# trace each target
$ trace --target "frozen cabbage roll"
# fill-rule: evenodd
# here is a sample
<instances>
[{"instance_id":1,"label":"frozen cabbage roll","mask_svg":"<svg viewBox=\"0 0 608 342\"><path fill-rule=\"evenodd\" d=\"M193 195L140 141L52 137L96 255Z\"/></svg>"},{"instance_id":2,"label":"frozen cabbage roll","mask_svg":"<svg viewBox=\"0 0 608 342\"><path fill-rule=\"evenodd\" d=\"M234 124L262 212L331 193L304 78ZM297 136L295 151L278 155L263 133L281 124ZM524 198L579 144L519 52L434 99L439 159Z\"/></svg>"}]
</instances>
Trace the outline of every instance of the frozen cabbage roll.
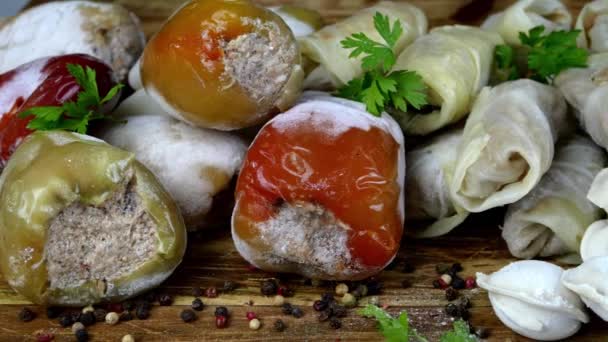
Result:
<instances>
[{"instance_id":1,"label":"frozen cabbage roll","mask_svg":"<svg viewBox=\"0 0 608 342\"><path fill-rule=\"evenodd\" d=\"M423 145L408 152L406 156L407 167L406 176L406 218L408 225L415 227L414 236L420 238L429 238L446 234L463 222L469 214L453 204L449 191L449 183L452 167L455 162L457 149L463 133L463 128L455 128L433 138Z\"/></svg>"},{"instance_id":2,"label":"frozen cabbage roll","mask_svg":"<svg viewBox=\"0 0 608 342\"><path fill-rule=\"evenodd\" d=\"M420 38L406 49L398 58L394 69L416 71L422 78L428 88L428 98L430 105L420 111L413 110L405 113L393 113L400 123L406 134L415 135L424 135L430 133L459 120L469 113L473 102L477 94L488 82L491 70L495 46L504 43L497 33L485 31L475 27L456 25L435 28L427 35Z\"/></svg>"},{"instance_id":3,"label":"frozen cabbage roll","mask_svg":"<svg viewBox=\"0 0 608 342\"><path fill-rule=\"evenodd\" d=\"M520 45L519 32L526 32L535 27L541 25L545 27L546 31L569 30L572 24L572 17L566 6L558 0L520 0L515 3L503 11L488 17L482 25L483 29L499 33L508 45Z\"/></svg>"},{"instance_id":4,"label":"frozen cabbage roll","mask_svg":"<svg viewBox=\"0 0 608 342\"><path fill-rule=\"evenodd\" d=\"M403 31L394 48L394 53L398 54L418 37L426 33L428 24L425 14L418 8L407 3L383 1L358 12L352 16L332 25L327 26L316 32L300 40L301 53L307 59L317 64L308 74L303 86L308 89L328 90L337 88L362 74L361 63L361 57L354 59L349 57L351 50L344 49L339 42L355 33L362 32L375 41L383 41L374 26L373 19L374 13L379 12L388 16L391 23L398 19L401 23Z\"/></svg>"},{"instance_id":5,"label":"frozen cabbage roll","mask_svg":"<svg viewBox=\"0 0 608 342\"><path fill-rule=\"evenodd\" d=\"M323 25L323 21L321 15L317 11L298 6L288 5L269 7L269 9L279 15L285 22L296 38L302 37L310 34L321 28Z\"/></svg>"},{"instance_id":6,"label":"frozen cabbage roll","mask_svg":"<svg viewBox=\"0 0 608 342\"><path fill-rule=\"evenodd\" d=\"M593 52L608 52L608 0L596 0L585 5L580 13L575 25L575 28L582 31L578 38L578 46L589 49Z\"/></svg>"},{"instance_id":7,"label":"frozen cabbage roll","mask_svg":"<svg viewBox=\"0 0 608 342\"><path fill-rule=\"evenodd\" d=\"M606 164L606 156L604 150L586 137L577 135L558 144L555 158L549 170L542 178L539 184L526 196L508 207L502 233L512 255L519 258L530 259L535 257L564 256L578 256L580 243L587 227L602 216L602 210L589 201L586 196L594 178Z\"/></svg>"},{"instance_id":8,"label":"frozen cabbage roll","mask_svg":"<svg viewBox=\"0 0 608 342\"><path fill-rule=\"evenodd\" d=\"M533 189L550 166L554 156L555 142L569 127L566 114L567 104L556 88L527 79L522 79L504 83L492 88L488 87L482 90L466 123L462 140L458 152L453 179L450 186L451 195L457 204L471 212L480 212L518 201Z\"/></svg>"},{"instance_id":9,"label":"frozen cabbage roll","mask_svg":"<svg viewBox=\"0 0 608 342\"><path fill-rule=\"evenodd\" d=\"M591 202L608 212L608 167L599 172L596 176L589 190L587 197Z\"/></svg>"},{"instance_id":10,"label":"frozen cabbage roll","mask_svg":"<svg viewBox=\"0 0 608 342\"><path fill-rule=\"evenodd\" d=\"M569 104L573 107L573 111L581 126L591 137L596 143L605 148L608 148L608 117L607 113L608 103L608 53L592 55L589 59L587 68L583 68L569 69L561 73L555 80L555 84L560 90Z\"/></svg>"}]
</instances>

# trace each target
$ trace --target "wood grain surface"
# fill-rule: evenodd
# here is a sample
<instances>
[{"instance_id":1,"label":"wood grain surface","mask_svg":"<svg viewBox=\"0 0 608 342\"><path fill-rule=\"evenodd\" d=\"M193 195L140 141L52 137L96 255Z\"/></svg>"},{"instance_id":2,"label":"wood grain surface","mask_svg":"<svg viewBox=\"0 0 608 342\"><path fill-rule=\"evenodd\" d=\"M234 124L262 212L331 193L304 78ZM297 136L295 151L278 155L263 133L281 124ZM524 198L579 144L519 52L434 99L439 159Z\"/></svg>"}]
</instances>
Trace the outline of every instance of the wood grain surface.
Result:
<instances>
[{"instance_id":1,"label":"wood grain surface","mask_svg":"<svg viewBox=\"0 0 608 342\"><path fill-rule=\"evenodd\" d=\"M115 326L98 323L88 329L93 341L119 341L124 334L131 334L139 341L362 341L381 341L375 322L361 317L351 309L340 330L331 329L327 322L319 323L311 305L322 293L333 289L332 283L317 287L306 284L305 279L295 276L270 274L250 269L233 247L228 226L214 231L201 232L191 235L187 254L183 263L174 274L158 291L175 295L175 305L168 307L154 306L150 319L122 322ZM432 289L432 282L436 277L435 266L439 263L461 262L464 267L463 275L472 275L476 272L492 272L514 260L500 237L499 225L504 214L500 209L479 215L474 215L450 235L436 239L419 241L404 239L400 252L392 267L382 272L378 277L384 284L385 290L376 298L393 313L407 310L414 327L431 341L437 341L442 333L451 327L451 319L443 312L447 302L443 290ZM56 341L73 341L74 337L70 329L61 328L58 323L47 319L43 308L31 305L23 298L13 292L5 281L0 280L0 341L35 340L36 331L52 331ZM504 0L420 0L411 2L419 6L427 13L432 26L456 22L477 23L491 11L500 10L513 1ZM490 341L528 341L503 326L493 312L486 294L482 289L460 291L472 300L471 321L472 325L490 328ZM116 0L136 13L142 20L148 36L158 30L163 20L183 1L179 0ZM269 277L278 277L295 290L295 296L286 300L292 304L301 305L305 313L303 318L286 317L271 299L260 295L260 281ZM260 0L263 5L294 3L319 10L329 22L348 15L357 9L373 2L360 0L320 0L286 1ZM192 287L221 287L225 280L232 280L240 286L234 291L212 299L202 298L207 307L198 315L198 320L187 324L180 320L179 313L190 304ZM594 316L591 323L585 326L571 341L608 341L608 325ZM231 313L228 328L215 329L213 311L217 305L226 305ZM248 311L255 311L263 322L259 331L250 330L244 314ZM18 321L17 314L26 305L38 313L38 318L31 322L25 323ZM575 16L586 1L570 0L565 1ZM275 332L271 326L277 318L283 319L288 328L283 332ZM413 273L401 272L405 262L416 267ZM359 308L371 299L367 297L359 302ZM410 283L411 287L401 288L404 280ZM47 1L34 0L31 5Z\"/></svg>"}]
</instances>

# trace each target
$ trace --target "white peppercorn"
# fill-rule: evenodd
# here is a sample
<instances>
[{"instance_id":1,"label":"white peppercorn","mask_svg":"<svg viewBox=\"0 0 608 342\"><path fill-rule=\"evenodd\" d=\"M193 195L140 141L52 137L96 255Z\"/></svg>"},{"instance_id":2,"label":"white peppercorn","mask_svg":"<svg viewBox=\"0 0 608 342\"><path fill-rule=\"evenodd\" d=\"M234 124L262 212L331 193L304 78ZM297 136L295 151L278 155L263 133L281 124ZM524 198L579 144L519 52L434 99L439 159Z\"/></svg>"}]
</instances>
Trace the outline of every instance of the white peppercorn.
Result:
<instances>
[{"instance_id":1,"label":"white peppercorn","mask_svg":"<svg viewBox=\"0 0 608 342\"><path fill-rule=\"evenodd\" d=\"M78 330L85 329L84 325L82 323L78 322L77 322L72 325L71 329L73 333L76 333Z\"/></svg>"},{"instance_id":2,"label":"white peppercorn","mask_svg":"<svg viewBox=\"0 0 608 342\"><path fill-rule=\"evenodd\" d=\"M129 334L122 336L121 342L134 342L135 340L133 336Z\"/></svg>"},{"instance_id":3,"label":"white peppercorn","mask_svg":"<svg viewBox=\"0 0 608 342\"><path fill-rule=\"evenodd\" d=\"M335 291L336 295L341 296L347 293L348 293L349 289L347 285L344 283L340 283L335 287Z\"/></svg>"},{"instance_id":4,"label":"white peppercorn","mask_svg":"<svg viewBox=\"0 0 608 342\"><path fill-rule=\"evenodd\" d=\"M260 328L261 324L261 322L256 318L255 318L249 321L249 328L253 330L258 330Z\"/></svg>"},{"instance_id":5,"label":"white peppercorn","mask_svg":"<svg viewBox=\"0 0 608 342\"><path fill-rule=\"evenodd\" d=\"M105 319L106 323L112 325L114 325L118 323L119 319L119 315L115 312L110 312L106 315Z\"/></svg>"}]
</instances>

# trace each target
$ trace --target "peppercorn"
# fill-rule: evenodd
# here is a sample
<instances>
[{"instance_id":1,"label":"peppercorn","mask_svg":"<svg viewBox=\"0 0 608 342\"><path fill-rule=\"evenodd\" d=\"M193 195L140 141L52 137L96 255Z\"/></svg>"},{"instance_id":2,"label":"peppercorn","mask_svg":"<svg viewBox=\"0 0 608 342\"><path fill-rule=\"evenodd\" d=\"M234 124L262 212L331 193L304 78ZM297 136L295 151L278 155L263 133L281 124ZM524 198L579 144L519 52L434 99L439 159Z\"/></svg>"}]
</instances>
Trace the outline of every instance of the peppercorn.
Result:
<instances>
[{"instance_id":1,"label":"peppercorn","mask_svg":"<svg viewBox=\"0 0 608 342\"><path fill-rule=\"evenodd\" d=\"M332 314L332 310L330 309L326 309L319 314L318 319L321 322L327 321L331 316Z\"/></svg>"},{"instance_id":2,"label":"peppercorn","mask_svg":"<svg viewBox=\"0 0 608 342\"><path fill-rule=\"evenodd\" d=\"M488 329L483 327L477 327L474 332L476 336L482 339L485 339L489 337L490 335L490 333Z\"/></svg>"},{"instance_id":3,"label":"peppercorn","mask_svg":"<svg viewBox=\"0 0 608 342\"><path fill-rule=\"evenodd\" d=\"M445 310L448 315L452 317L457 317L460 311L457 305L452 303L450 303L446 305Z\"/></svg>"},{"instance_id":4,"label":"peppercorn","mask_svg":"<svg viewBox=\"0 0 608 342\"><path fill-rule=\"evenodd\" d=\"M326 309L328 305L327 302L325 302L321 300L316 300L313 304L313 309L316 311L322 311Z\"/></svg>"},{"instance_id":5,"label":"peppercorn","mask_svg":"<svg viewBox=\"0 0 608 342\"><path fill-rule=\"evenodd\" d=\"M61 326L65 328L71 326L74 322L70 314L61 314L58 321Z\"/></svg>"},{"instance_id":6,"label":"peppercorn","mask_svg":"<svg viewBox=\"0 0 608 342\"><path fill-rule=\"evenodd\" d=\"M127 311L120 314L119 321L123 321L124 322L133 320L133 314L130 312Z\"/></svg>"},{"instance_id":7,"label":"peppercorn","mask_svg":"<svg viewBox=\"0 0 608 342\"><path fill-rule=\"evenodd\" d=\"M452 281L452 277L448 274L444 274L442 275L441 275L439 279L440 279L440 284L442 280L448 287L450 285Z\"/></svg>"},{"instance_id":8,"label":"peppercorn","mask_svg":"<svg viewBox=\"0 0 608 342\"><path fill-rule=\"evenodd\" d=\"M453 263L451 267L450 268L450 272L455 274L462 271L463 269L462 265L459 263Z\"/></svg>"},{"instance_id":9,"label":"peppercorn","mask_svg":"<svg viewBox=\"0 0 608 342\"><path fill-rule=\"evenodd\" d=\"M284 322L280 319L278 319L274 322L273 326L275 330L279 332L283 332L286 328L286 326Z\"/></svg>"},{"instance_id":10,"label":"peppercorn","mask_svg":"<svg viewBox=\"0 0 608 342\"><path fill-rule=\"evenodd\" d=\"M401 282L401 284L402 288L406 289L411 287L411 282L409 280L405 279Z\"/></svg>"},{"instance_id":11,"label":"peppercorn","mask_svg":"<svg viewBox=\"0 0 608 342\"><path fill-rule=\"evenodd\" d=\"M80 320L81 314L82 313L78 311L74 311L70 313L72 321L73 322L79 322Z\"/></svg>"},{"instance_id":12,"label":"peppercorn","mask_svg":"<svg viewBox=\"0 0 608 342\"><path fill-rule=\"evenodd\" d=\"M331 317L329 323L330 327L331 327L334 329L340 329L342 325L340 319L339 319L336 317Z\"/></svg>"},{"instance_id":13,"label":"peppercorn","mask_svg":"<svg viewBox=\"0 0 608 342\"><path fill-rule=\"evenodd\" d=\"M204 292L203 291L200 287L193 287L192 290L192 295L195 297L199 297L203 296Z\"/></svg>"},{"instance_id":14,"label":"peppercorn","mask_svg":"<svg viewBox=\"0 0 608 342\"><path fill-rule=\"evenodd\" d=\"M85 329L80 329L82 330L77 330L75 333L75 335L77 342L86 342L89 340L89 336L87 330Z\"/></svg>"},{"instance_id":15,"label":"peppercorn","mask_svg":"<svg viewBox=\"0 0 608 342\"><path fill-rule=\"evenodd\" d=\"M93 313L97 322L101 322L105 321L105 318L107 314L107 311L101 308L97 308Z\"/></svg>"},{"instance_id":16,"label":"peppercorn","mask_svg":"<svg viewBox=\"0 0 608 342\"><path fill-rule=\"evenodd\" d=\"M458 296L458 292L454 288L450 287L445 290L445 294L446 298L448 301L452 301L456 299Z\"/></svg>"},{"instance_id":17,"label":"peppercorn","mask_svg":"<svg viewBox=\"0 0 608 342\"><path fill-rule=\"evenodd\" d=\"M93 306L91 305L89 305L87 306L82 309L82 313L93 312L94 310Z\"/></svg>"},{"instance_id":18,"label":"peppercorn","mask_svg":"<svg viewBox=\"0 0 608 342\"><path fill-rule=\"evenodd\" d=\"M291 304L289 303L285 303L281 306L282 308L282 310L283 314L290 315L292 312L293 308Z\"/></svg>"},{"instance_id":19,"label":"peppercorn","mask_svg":"<svg viewBox=\"0 0 608 342\"><path fill-rule=\"evenodd\" d=\"M434 267L438 275L444 274L450 270L450 266L446 264L438 264Z\"/></svg>"},{"instance_id":20,"label":"peppercorn","mask_svg":"<svg viewBox=\"0 0 608 342\"><path fill-rule=\"evenodd\" d=\"M215 322L216 328L222 329L226 327L227 323L227 317L225 316L216 316L215 318Z\"/></svg>"},{"instance_id":21,"label":"peppercorn","mask_svg":"<svg viewBox=\"0 0 608 342\"><path fill-rule=\"evenodd\" d=\"M459 306L465 309L471 307L470 299L468 297L464 296L462 297L461 297L457 304Z\"/></svg>"},{"instance_id":22,"label":"peppercorn","mask_svg":"<svg viewBox=\"0 0 608 342\"><path fill-rule=\"evenodd\" d=\"M415 271L415 267L411 264L406 262L403 267L402 272L405 273L413 273Z\"/></svg>"},{"instance_id":23,"label":"peppercorn","mask_svg":"<svg viewBox=\"0 0 608 342\"><path fill-rule=\"evenodd\" d=\"M105 322L110 325L114 325L117 324L120 318L118 314L115 312L108 312L105 318Z\"/></svg>"},{"instance_id":24,"label":"peppercorn","mask_svg":"<svg viewBox=\"0 0 608 342\"><path fill-rule=\"evenodd\" d=\"M135 340L133 336L129 334L122 336L121 342L135 342Z\"/></svg>"},{"instance_id":25,"label":"peppercorn","mask_svg":"<svg viewBox=\"0 0 608 342\"><path fill-rule=\"evenodd\" d=\"M127 311L133 311L135 308L135 303L132 301L126 301L122 303L122 305L123 309Z\"/></svg>"},{"instance_id":26,"label":"peppercorn","mask_svg":"<svg viewBox=\"0 0 608 342\"><path fill-rule=\"evenodd\" d=\"M96 322L96 318L93 312L89 311L88 311L85 313L81 314L80 321L84 326L88 326L92 325Z\"/></svg>"},{"instance_id":27,"label":"peppercorn","mask_svg":"<svg viewBox=\"0 0 608 342\"><path fill-rule=\"evenodd\" d=\"M253 330L258 330L260 328L261 324L261 323L258 319L254 318L249 321L249 328Z\"/></svg>"},{"instance_id":28,"label":"peppercorn","mask_svg":"<svg viewBox=\"0 0 608 342\"><path fill-rule=\"evenodd\" d=\"M432 284L433 286L433 288L438 289L442 288L441 287L441 285L438 279L435 279Z\"/></svg>"},{"instance_id":29,"label":"peppercorn","mask_svg":"<svg viewBox=\"0 0 608 342\"><path fill-rule=\"evenodd\" d=\"M356 306L357 302L357 299L352 294L348 293L345 293L341 300L342 304L346 307L351 307Z\"/></svg>"},{"instance_id":30,"label":"peppercorn","mask_svg":"<svg viewBox=\"0 0 608 342\"><path fill-rule=\"evenodd\" d=\"M343 296L346 293L348 293L349 289L347 285L345 283L341 283L335 286L335 294L339 296Z\"/></svg>"},{"instance_id":31,"label":"peppercorn","mask_svg":"<svg viewBox=\"0 0 608 342\"><path fill-rule=\"evenodd\" d=\"M41 331L36 334L36 341L39 342L50 342L54 340L54 333Z\"/></svg>"},{"instance_id":32,"label":"peppercorn","mask_svg":"<svg viewBox=\"0 0 608 342\"><path fill-rule=\"evenodd\" d=\"M366 285L360 284L355 288L355 290L351 293L358 299L359 299L366 296L367 295L368 289Z\"/></svg>"},{"instance_id":33,"label":"peppercorn","mask_svg":"<svg viewBox=\"0 0 608 342\"><path fill-rule=\"evenodd\" d=\"M136 310L140 309L144 309L148 311L150 310L152 306L149 302L141 300L136 303Z\"/></svg>"},{"instance_id":34,"label":"peppercorn","mask_svg":"<svg viewBox=\"0 0 608 342\"><path fill-rule=\"evenodd\" d=\"M183 321L187 323L195 321L197 317L194 311L193 311L189 309L185 309L180 313L180 317Z\"/></svg>"},{"instance_id":35,"label":"peppercorn","mask_svg":"<svg viewBox=\"0 0 608 342\"><path fill-rule=\"evenodd\" d=\"M293 297L295 293L296 292L292 289L285 286L278 287L277 294L281 295L285 297Z\"/></svg>"},{"instance_id":36,"label":"peppercorn","mask_svg":"<svg viewBox=\"0 0 608 342\"><path fill-rule=\"evenodd\" d=\"M157 297L155 291L150 291L145 294L144 295L144 300L149 303L153 303L156 301Z\"/></svg>"},{"instance_id":37,"label":"peppercorn","mask_svg":"<svg viewBox=\"0 0 608 342\"><path fill-rule=\"evenodd\" d=\"M237 284L235 282L231 281L227 280L229 281L225 281L222 288L223 292L229 292L233 291L237 288Z\"/></svg>"},{"instance_id":38,"label":"peppercorn","mask_svg":"<svg viewBox=\"0 0 608 342\"><path fill-rule=\"evenodd\" d=\"M215 298L219 295L218 294L217 288L214 287L210 287L205 289L205 296L208 298Z\"/></svg>"},{"instance_id":39,"label":"peppercorn","mask_svg":"<svg viewBox=\"0 0 608 342\"><path fill-rule=\"evenodd\" d=\"M321 296L321 301L328 303L333 300L334 300L334 296L333 293L327 292Z\"/></svg>"},{"instance_id":40,"label":"peppercorn","mask_svg":"<svg viewBox=\"0 0 608 342\"><path fill-rule=\"evenodd\" d=\"M303 310L301 308L293 306L291 313L293 317L297 318L301 318L304 314Z\"/></svg>"},{"instance_id":41,"label":"peppercorn","mask_svg":"<svg viewBox=\"0 0 608 342\"><path fill-rule=\"evenodd\" d=\"M370 295L377 295L381 293L383 288L383 283L375 279L372 279L366 283L368 289L367 294Z\"/></svg>"},{"instance_id":42,"label":"peppercorn","mask_svg":"<svg viewBox=\"0 0 608 342\"><path fill-rule=\"evenodd\" d=\"M277 306L282 306L285 302L285 298L281 295L277 295L273 297L273 304Z\"/></svg>"},{"instance_id":43,"label":"peppercorn","mask_svg":"<svg viewBox=\"0 0 608 342\"><path fill-rule=\"evenodd\" d=\"M20 321L21 320L23 322L29 322L35 319L36 318L36 314L33 311L26 307L25 307L19 312L18 316Z\"/></svg>"},{"instance_id":44,"label":"peppercorn","mask_svg":"<svg viewBox=\"0 0 608 342\"><path fill-rule=\"evenodd\" d=\"M250 322L251 320L256 318L256 314L254 312L249 311L246 313L246 317Z\"/></svg>"},{"instance_id":45,"label":"peppercorn","mask_svg":"<svg viewBox=\"0 0 608 342\"><path fill-rule=\"evenodd\" d=\"M76 333L78 330L85 329L85 328L84 324L80 322L77 322L72 325L71 329L73 333Z\"/></svg>"},{"instance_id":46,"label":"peppercorn","mask_svg":"<svg viewBox=\"0 0 608 342\"><path fill-rule=\"evenodd\" d=\"M215 312L215 316L222 316L227 317L229 316L229 312L227 308L223 306L218 306L220 307L216 307Z\"/></svg>"},{"instance_id":47,"label":"peppercorn","mask_svg":"<svg viewBox=\"0 0 608 342\"><path fill-rule=\"evenodd\" d=\"M455 274L452 278L452 287L456 289L464 289L466 285L465 280L464 280L460 277L456 275Z\"/></svg>"},{"instance_id":48,"label":"peppercorn","mask_svg":"<svg viewBox=\"0 0 608 342\"><path fill-rule=\"evenodd\" d=\"M59 307L55 307L51 306L46 308L46 312L47 318L52 319L58 318L61 313L62 313L63 309Z\"/></svg>"},{"instance_id":49,"label":"peppercorn","mask_svg":"<svg viewBox=\"0 0 608 342\"><path fill-rule=\"evenodd\" d=\"M437 279L439 288L441 289L445 289L450 285L443 280L445 279L440 278L438 279Z\"/></svg>"},{"instance_id":50,"label":"peppercorn","mask_svg":"<svg viewBox=\"0 0 608 342\"><path fill-rule=\"evenodd\" d=\"M473 277L467 277L465 281L465 285L466 289L472 289L476 287L476 279Z\"/></svg>"},{"instance_id":51,"label":"peppercorn","mask_svg":"<svg viewBox=\"0 0 608 342\"><path fill-rule=\"evenodd\" d=\"M277 282L273 279L268 279L270 280L265 280L261 282L261 285L260 290L263 295L267 296L271 296L277 294L278 290Z\"/></svg>"},{"instance_id":52,"label":"peppercorn","mask_svg":"<svg viewBox=\"0 0 608 342\"><path fill-rule=\"evenodd\" d=\"M331 312L334 316L339 317L344 317L347 315L347 311L345 307L337 304L332 304L334 305L330 305Z\"/></svg>"},{"instance_id":53,"label":"peppercorn","mask_svg":"<svg viewBox=\"0 0 608 342\"><path fill-rule=\"evenodd\" d=\"M142 320L146 320L150 315L150 310L144 306L138 306L136 309L135 314L138 319Z\"/></svg>"},{"instance_id":54,"label":"peppercorn","mask_svg":"<svg viewBox=\"0 0 608 342\"><path fill-rule=\"evenodd\" d=\"M159 304L162 306L169 306L173 303L173 299L170 295L166 294L164 294L159 297Z\"/></svg>"},{"instance_id":55,"label":"peppercorn","mask_svg":"<svg viewBox=\"0 0 608 342\"><path fill-rule=\"evenodd\" d=\"M204 304L200 298L196 298L192 301L191 308L194 310L198 311L202 311L204 307Z\"/></svg>"}]
</instances>

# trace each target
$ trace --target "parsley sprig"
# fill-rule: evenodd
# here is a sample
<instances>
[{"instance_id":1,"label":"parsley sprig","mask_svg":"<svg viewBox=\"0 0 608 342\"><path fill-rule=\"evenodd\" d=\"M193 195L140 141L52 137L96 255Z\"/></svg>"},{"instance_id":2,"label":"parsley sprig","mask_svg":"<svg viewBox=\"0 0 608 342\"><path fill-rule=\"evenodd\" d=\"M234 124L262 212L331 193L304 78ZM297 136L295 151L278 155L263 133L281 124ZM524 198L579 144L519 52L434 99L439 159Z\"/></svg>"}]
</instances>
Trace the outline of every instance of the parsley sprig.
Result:
<instances>
[{"instance_id":1,"label":"parsley sprig","mask_svg":"<svg viewBox=\"0 0 608 342\"><path fill-rule=\"evenodd\" d=\"M556 31L545 34L545 26L536 26L527 33L519 32L519 38L522 44L527 51L527 65L528 71L527 75L522 75L515 62L513 47L506 45L501 45L497 46L495 51L496 63L500 73L508 80L520 78L524 76L545 83L552 83L554 78L562 71L570 68L583 67L587 67L588 51L577 46L576 40L581 31L579 30L561 31Z\"/></svg>"},{"instance_id":2,"label":"parsley sprig","mask_svg":"<svg viewBox=\"0 0 608 342\"><path fill-rule=\"evenodd\" d=\"M388 17L376 12L373 18L374 26L376 30L382 38L383 42L374 41L362 32L353 34L340 42L342 47L346 49L353 49L348 57L355 58L364 55L361 61L361 66L364 72L362 76L355 78L338 90L338 96L362 102L366 105L367 110L375 116L379 116L389 106L405 112L409 106L419 109L427 103L426 87L420 76L413 71L399 70L390 72L396 62L396 57L393 50L403 31L400 21L396 19L392 26Z\"/></svg>"},{"instance_id":3,"label":"parsley sprig","mask_svg":"<svg viewBox=\"0 0 608 342\"><path fill-rule=\"evenodd\" d=\"M109 92L102 98L99 94L96 78L96 71L89 67L84 68L80 65L74 64L67 64L66 67L77 83L82 88L78 95L76 101L69 101L64 103L60 106L47 106L33 107L21 112L18 116L21 118L35 117L28 123L27 128L31 130L52 130L56 129L74 131L82 134L86 133L89 122L102 119L109 120L113 120L111 117L105 116L96 112L102 105L110 101L116 96L123 85L119 84L111 88Z\"/></svg>"},{"instance_id":4,"label":"parsley sprig","mask_svg":"<svg viewBox=\"0 0 608 342\"><path fill-rule=\"evenodd\" d=\"M410 341L427 342L429 341L422 336L414 329L410 329L409 321L406 311L402 312L397 318L392 317L389 313L374 305L369 304L358 313L366 317L374 317L378 322L378 328L387 342L406 342ZM453 331L449 331L443 334L440 339L441 342L476 342L477 338L470 334L469 324L461 320L454 321Z\"/></svg>"}]
</instances>

